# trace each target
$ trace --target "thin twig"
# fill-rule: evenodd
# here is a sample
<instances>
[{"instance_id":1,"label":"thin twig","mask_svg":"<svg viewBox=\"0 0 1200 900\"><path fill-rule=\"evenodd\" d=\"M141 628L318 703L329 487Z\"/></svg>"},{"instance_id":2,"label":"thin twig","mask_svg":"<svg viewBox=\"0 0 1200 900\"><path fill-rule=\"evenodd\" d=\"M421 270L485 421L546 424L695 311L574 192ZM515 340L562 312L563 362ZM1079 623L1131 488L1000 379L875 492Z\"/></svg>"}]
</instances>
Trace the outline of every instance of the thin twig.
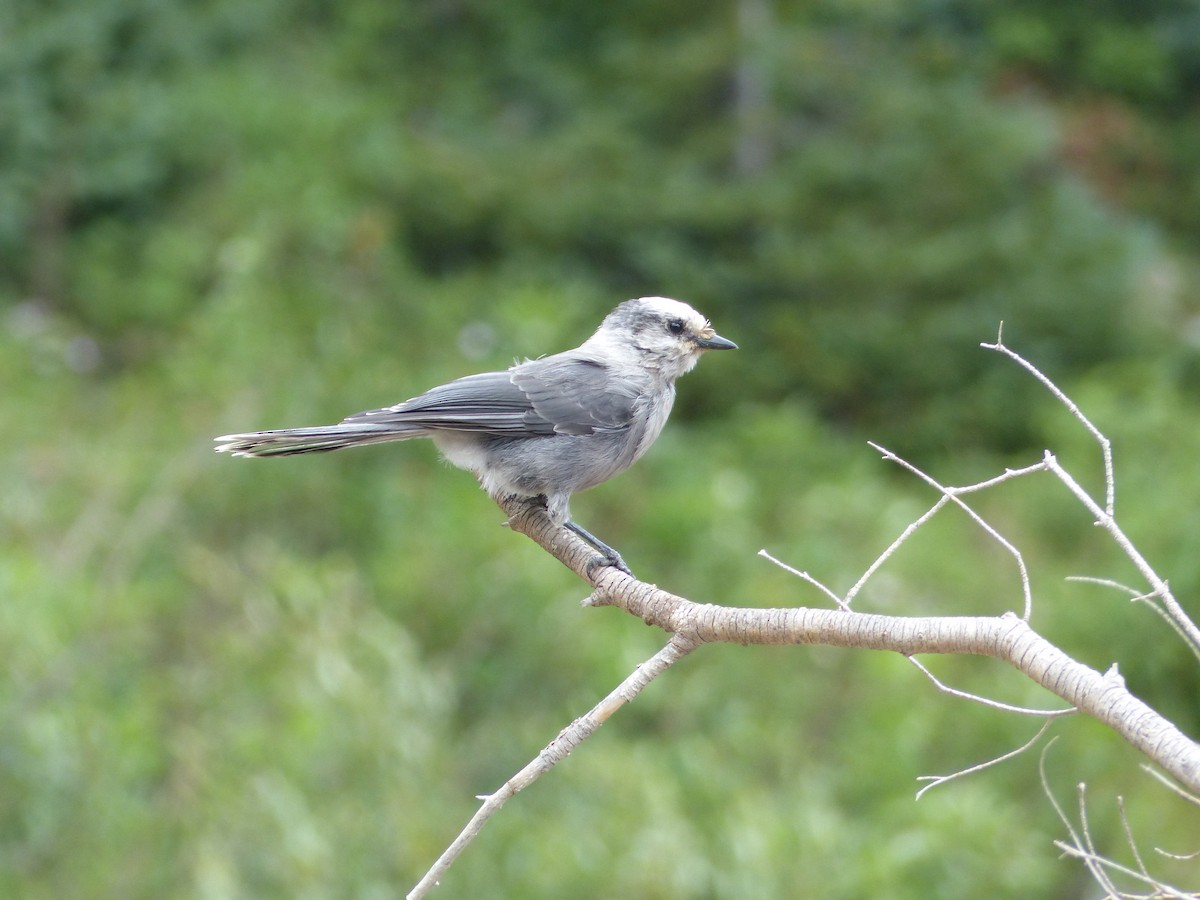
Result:
<instances>
[{"instance_id":1,"label":"thin twig","mask_svg":"<svg viewBox=\"0 0 1200 900\"><path fill-rule=\"evenodd\" d=\"M1047 730L1052 723L1053 719L1048 719L1031 739L1020 747L987 761L947 775L931 776L919 776L917 780L930 782L920 789L917 793L915 799L919 800L926 792L932 788L967 775L975 773L996 765L1023 753L1035 744Z\"/></svg>"},{"instance_id":2,"label":"thin twig","mask_svg":"<svg viewBox=\"0 0 1200 900\"><path fill-rule=\"evenodd\" d=\"M862 575L848 591L846 595L845 602L847 608L866 583L885 562L910 538L913 533L930 519L949 501L948 497L943 496L925 513L916 520L910 523L902 532L867 568Z\"/></svg>"},{"instance_id":3,"label":"thin twig","mask_svg":"<svg viewBox=\"0 0 1200 900\"><path fill-rule=\"evenodd\" d=\"M1087 855L1085 862L1095 878L1105 889L1118 896L1123 895L1111 881L1105 868L1102 864L1109 861L1100 856L1096 850L1090 830L1086 800L1086 783L1080 782L1077 786L1077 796L1080 830L1085 842Z\"/></svg>"},{"instance_id":4,"label":"thin twig","mask_svg":"<svg viewBox=\"0 0 1200 900\"><path fill-rule=\"evenodd\" d=\"M847 593L844 601L847 608L867 582L890 557L923 525L945 506L954 496L983 490L1022 476L1045 470L1044 463L1037 463L1021 469L1008 469L1002 474L971 485L949 488L928 511L907 526L899 536L873 561ZM878 446L871 445L878 450Z\"/></svg>"},{"instance_id":5,"label":"thin twig","mask_svg":"<svg viewBox=\"0 0 1200 900\"><path fill-rule=\"evenodd\" d=\"M1166 775L1150 765L1143 763L1139 766L1148 774L1169 790L1174 793L1182 799L1196 806L1200 806L1200 796L1193 794L1182 787Z\"/></svg>"},{"instance_id":6,"label":"thin twig","mask_svg":"<svg viewBox=\"0 0 1200 900\"><path fill-rule=\"evenodd\" d=\"M1155 847L1155 851L1166 858L1181 861L1190 861L1200 859L1200 850L1184 854L1179 854L1168 851L1161 848Z\"/></svg>"},{"instance_id":7,"label":"thin twig","mask_svg":"<svg viewBox=\"0 0 1200 900\"><path fill-rule=\"evenodd\" d=\"M1143 603L1163 620L1176 634L1193 655L1200 663L1200 645L1193 642L1188 633L1176 619L1165 608L1152 601L1162 595L1158 589L1147 592L1142 592L1115 580L1085 576L1067 576L1066 581L1095 584L1119 590L1130 595L1130 602ZM1163 584L1169 585L1164 579Z\"/></svg>"},{"instance_id":8,"label":"thin twig","mask_svg":"<svg viewBox=\"0 0 1200 900\"><path fill-rule=\"evenodd\" d=\"M1139 850L1128 818L1123 796L1119 795L1116 797L1120 821L1130 850L1139 870L1147 878L1151 877Z\"/></svg>"},{"instance_id":9,"label":"thin twig","mask_svg":"<svg viewBox=\"0 0 1200 900\"><path fill-rule=\"evenodd\" d=\"M1112 579L1102 578L1091 576L1066 576L1065 580L1069 582L1093 584L1114 589L1129 594L1132 600L1155 596L1157 592L1144 593L1130 586Z\"/></svg>"},{"instance_id":10,"label":"thin twig","mask_svg":"<svg viewBox=\"0 0 1200 900\"><path fill-rule=\"evenodd\" d=\"M1001 474L970 485L952 487L948 489L955 496L981 491L1001 484L1006 482L1045 470L1045 462L1040 462L1018 469L1008 468Z\"/></svg>"},{"instance_id":11,"label":"thin twig","mask_svg":"<svg viewBox=\"0 0 1200 900\"><path fill-rule=\"evenodd\" d=\"M1180 627L1189 644L1195 648L1200 648L1200 628L1188 616L1174 597L1166 581L1157 574L1119 526L1111 515L1102 510L1096 502L1060 464L1048 449L1044 454L1044 461L1047 467L1089 511L1095 518L1097 523L1106 530L1150 585L1153 593L1159 595L1170 616Z\"/></svg>"},{"instance_id":12,"label":"thin twig","mask_svg":"<svg viewBox=\"0 0 1200 900\"><path fill-rule=\"evenodd\" d=\"M1045 769L1046 758L1057 737L1048 741L1039 758L1039 778L1045 795L1070 837L1070 842L1055 841L1055 845L1068 854L1081 859L1095 880L1107 889L1106 877L1094 859L1090 859L1083 848L1085 843L1053 793Z\"/></svg>"},{"instance_id":13,"label":"thin twig","mask_svg":"<svg viewBox=\"0 0 1200 900\"><path fill-rule=\"evenodd\" d=\"M1154 877L1143 875L1137 871L1082 847L1064 841L1056 840L1055 845L1067 855L1082 861L1092 873L1102 873L1098 880L1111 896L1122 898L1153 898L1168 897L1183 900L1196 900L1198 894L1169 885ZM1137 895L1118 890L1108 877L1106 870L1110 870L1143 882L1153 889L1154 893L1146 895Z\"/></svg>"},{"instance_id":14,"label":"thin twig","mask_svg":"<svg viewBox=\"0 0 1200 900\"><path fill-rule=\"evenodd\" d=\"M798 570L773 556L765 548L759 550L758 555L764 558L793 575L811 584L827 596L844 611L850 611L849 602L841 598L832 590L806 571Z\"/></svg>"},{"instance_id":15,"label":"thin twig","mask_svg":"<svg viewBox=\"0 0 1200 900\"><path fill-rule=\"evenodd\" d=\"M1001 321L995 344L982 343L982 347L999 352L1021 366L1043 385L1054 397L1060 401L1094 438L1101 449L1106 489L1103 510L1091 497L1057 462L1048 450L1045 454L1045 463L1093 514L1098 524L1106 529L1151 585L1154 592L1162 597L1164 607L1195 654L1200 654L1200 629L1184 611L1167 587L1115 523L1115 481L1111 442L1055 383L1035 366L1003 344Z\"/></svg>"},{"instance_id":16,"label":"thin twig","mask_svg":"<svg viewBox=\"0 0 1200 900\"><path fill-rule=\"evenodd\" d=\"M1131 602L1141 602L1162 618L1181 640L1190 651L1200 664L1200 643L1195 643L1190 640L1190 636L1177 619L1161 606L1153 602L1153 598L1160 595L1156 592L1152 592L1131 598Z\"/></svg>"},{"instance_id":17,"label":"thin twig","mask_svg":"<svg viewBox=\"0 0 1200 900\"><path fill-rule=\"evenodd\" d=\"M896 463L912 473L955 503L1014 558L1020 577L1024 602L1023 620L1029 621L1032 614L1032 595L1028 572L1023 556L1020 551L987 522L957 495L960 491L955 488L945 486L919 468L879 445L872 442L868 442L871 447L881 453L885 459Z\"/></svg>"},{"instance_id":18,"label":"thin twig","mask_svg":"<svg viewBox=\"0 0 1200 900\"><path fill-rule=\"evenodd\" d=\"M1115 480L1110 440L1101 432L1069 397L1047 376L1031 363L1002 343L1002 323L995 344L981 343L983 348L999 352L1015 362L1031 374L1083 424L1101 448L1106 487L1106 498L1105 509L1110 517L1114 515L1115 499Z\"/></svg>"},{"instance_id":19,"label":"thin twig","mask_svg":"<svg viewBox=\"0 0 1200 900\"><path fill-rule=\"evenodd\" d=\"M1037 717L1044 717L1051 718L1073 714L1079 712L1075 706L1054 710L1037 709L1015 706L950 687L942 682L913 655L905 658L924 673L939 691L993 708L1008 712Z\"/></svg>"},{"instance_id":20,"label":"thin twig","mask_svg":"<svg viewBox=\"0 0 1200 900\"><path fill-rule=\"evenodd\" d=\"M1091 835L1086 802L1086 785L1082 783L1077 785L1080 831L1076 831L1050 790L1044 767L1045 757L1052 740L1043 752L1039 767L1039 771L1043 788L1054 809L1070 835L1070 841L1055 840L1055 845L1067 855L1081 860L1097 882L1110 896L1120 898L1157 897L1172 897L1184 900L1195 900L1196 894L1172 886L1149 874L1136 847L1124 810L1123 801L1118 797L1122 821L1139 870L1132 869L1102 855L1097 851ZM1148 895L1137 895L1118 889L1109 876L1109 871L1132 878L1151 887L1155 893Z\"/></svg>"},{"instance_id":21,"label":"thin twig","mask_svg":"<svg viewBox=\"0 0 1200 900\"><path fill-rule=\"evenodd\" d=\"M1080 842L1070 819L1066 815L1050 786L1045 769L1045 764L1049 751L1057 740L1057 735L1047 742L1039 756L1039 778L1044 793L1056 814L1066 829L1071 839L1077 846Z\"/></svg>"},{"instance_id":22,"label":"thin twig","mask_svg":"<svg viewBox=\"0 0 1200 900\"><path fill-rule=\"evenodd\" d=\"M463 830L407 896L407 900L416 900L426 896L493 815L513 796L533 783L552 768L592 734L619 708L633 699L655 678L694 649L698 643L674 634L669 642L652 657L640 666L591 710L567 727L530 762L494 793L480 797L484 802Z\"/></svg>"},{"instance_id":23,"label":"thin twig","mask_svg":"<svg viewBox=\"0 0 1200 900\"><path fill-rule=\"evenodd\" d=\"M1186 802L1196 806L1200 806L1200 797L1186 790L1165 774L1150 765L1143 763L1139 767L1163 786ZM1181 854L1165 850L1159 847L1154 847L1155 852L1164 857L1181 861L1188 861L1200 858L1200 850Z\"/></svg>"}]
</instances>

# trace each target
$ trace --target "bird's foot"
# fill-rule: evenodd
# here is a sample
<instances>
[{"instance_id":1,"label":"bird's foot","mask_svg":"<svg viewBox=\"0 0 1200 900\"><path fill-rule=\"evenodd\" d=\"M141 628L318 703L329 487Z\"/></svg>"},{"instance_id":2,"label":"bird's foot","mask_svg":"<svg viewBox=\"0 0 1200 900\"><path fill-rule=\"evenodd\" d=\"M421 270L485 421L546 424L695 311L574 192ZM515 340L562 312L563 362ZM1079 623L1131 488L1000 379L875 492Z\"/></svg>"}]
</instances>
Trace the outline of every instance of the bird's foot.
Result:
<instances>
[{"instance_id":1,"label":"bird's foot","mask_svg":"<svg viewBox=\"0 0 1200 900\"><path fill-rule=\"evenodd\" d=\"M590 577L596 568L612 567L617 569L630 577L634 577L632 571L624 561L620 554L613 551L612 555L597 555L590 560L586 568L587 575Z\"/></svg>"},{"instance_id":2,"label":"bird's foot","mask_svg":"<svg viewBox=\"0 0 1200 900\"><path fill-rule=\"evenodd\" d=\"M599 555L593 558L586 567L587 574L590 577L594 569L602 567L613 567L634 578L631 570L625 562L619 552L573 521L568 520L564 525L570 530L598 551Z\"/></svg>"}]
</instances>

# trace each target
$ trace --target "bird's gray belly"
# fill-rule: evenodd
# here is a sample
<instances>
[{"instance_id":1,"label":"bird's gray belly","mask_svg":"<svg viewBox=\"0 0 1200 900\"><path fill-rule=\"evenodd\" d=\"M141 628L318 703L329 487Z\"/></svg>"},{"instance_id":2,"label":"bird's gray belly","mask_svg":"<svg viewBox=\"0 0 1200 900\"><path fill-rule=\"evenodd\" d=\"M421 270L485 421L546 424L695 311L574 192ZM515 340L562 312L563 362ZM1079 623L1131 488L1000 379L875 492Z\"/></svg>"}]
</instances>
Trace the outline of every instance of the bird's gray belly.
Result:
<instances>
[{"instance_id":1,"label":"bird's gray belly","mask_svg":"<svg viewBox=\"0 0 1200 900\"><path fill-rule=\"evenodd\" d=\"M490 436L484 440L483 448L490 474L495 481L515 493L531 496L575 493L596 486L628 468L635 459L633 452L637 442L631 440L628 432L584 435L550 435L542 437L508 437Z\"/></svg>"}]
</instances>

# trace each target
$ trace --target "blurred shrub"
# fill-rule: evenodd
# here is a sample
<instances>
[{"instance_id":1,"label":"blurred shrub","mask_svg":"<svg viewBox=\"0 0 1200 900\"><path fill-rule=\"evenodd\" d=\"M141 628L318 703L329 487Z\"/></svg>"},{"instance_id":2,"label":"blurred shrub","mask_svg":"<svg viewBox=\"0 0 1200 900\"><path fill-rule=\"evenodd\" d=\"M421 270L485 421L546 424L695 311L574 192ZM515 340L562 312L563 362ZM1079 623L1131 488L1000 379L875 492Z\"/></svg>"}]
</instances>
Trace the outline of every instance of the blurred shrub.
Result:
<instances>
[{"instance_id":1,"label":"blurred shrub","mask_svg":"<svg viewBox=\"0 0 1200 900\"><path fill-rule=\"evenodd\" d=\"M0 230L0 287L68 310L105 342L105 359L118 364L163 353L223 273L222 254L252 245L287 294L290 327L315 331L350 303L386 304L428 342L427 310L449 313L430 282L472 278L485 304L501 286L582 287L587 327L619 297L650 293L680 294L706 311L747 348L731 373L704 381L705 407L722 410L749 396L765 401L805 396L830 422L903 426L902 449L1021 445L1031 440L1027 388L987 376L973 347L1004 321L1052 373L1067 374L1143 349L1150 320L1132 306L1164 252L1152 234L1111 214L1063 163L1059 128L1044 108L1020 98L996 98L977 68L945 65L989 30L982 21L958 33L949 57L930 36L941 19L868 17L856 8L817 10L782 4L765 23L731 31L725 13L669 3L650 12L616 5L589 13L586 28L573 11L536 4L418 6L360 2L329 10L271 2L235 24L221 4L180 13L114 0L89 11L30 11L19 47L0 59L12 76L0 104L28 106L6 163L9 224ZM736 164L737 146L751 137L763 147L755 166ZM748 100L738 79L749 66L762 87ZM1020 33L1020 21L995 14L998 34ZM407 349L419 342L403 328L393 336ZM998 38L996 59L1016 53Z\"/></svg>"},{"instance_id":2,"label":"blurred shrub","mask_svg":"<svg viewBox=\"0 0 1200 900\"><path fill-rule=\"evenodd\" d=\"M932 498L873 459L862 433L964 482L1051 444L1090 461L1092 452L1025 376L975 348L1005 319L1007 339L1068 386L1118 440L1119 504L1136 539L1183 593L1198 580L1188 552L1193 358L1147 341L1157 327L1187 325L1191 257L1163 249L1198 222L1195 125L1145 120L1192 84L1186 30L1155 44L1171 4L1109 4L1065 17L1062 4L763 4L764 22L689 3L351 3L106 0L93 4L15 3L0 8L0 408L12 439L0 448L1 595L0 894L18 896L383 896L412 881L471 812L473 794L492 789L662 640L635 621L578 606L579 583L527 542L498 527L500 516L467 476L446 470L426 444L263 464L211 456L214 433L321 421L401 399L443 379L573 345L624 295L666 292L694 301L744 351L706 362L680 386L679 415L649 458L614 484L575 501L579 519L621 548L639 574L701 600L762 604L819 603L812 591L753 556L762 545L842 589ZM1026 740L1025 723L951 705L895 659L816 650L709 648L663 682L554 774L556 788L522 795L454 873L459 892L684 897L778 894L960 896L987 883L1008 896L1081 893L1047 843L1058 831L1023 760L1016 781L984 775L913 807L911 775L970 764ZM1087 521L1034 484L986 504L1040 573L1038 617L1099 668L1118 655L1136 688L1186 721L1185 659L1120 601L1055 587L1059 573L1129 574L1094 545ZM951 518L926 529L861 598L865 609L997 612L1017 604L1010 560ZM1068 757L1115 784L1129 760L1081 726ZM960 686L1034 704L1043 698L969 661L948 665ZM1158 794L1122 787L1132 806L1157 807ZM1163 226L1131 221L1122 200Z\"/></svg>"}]
</instances>

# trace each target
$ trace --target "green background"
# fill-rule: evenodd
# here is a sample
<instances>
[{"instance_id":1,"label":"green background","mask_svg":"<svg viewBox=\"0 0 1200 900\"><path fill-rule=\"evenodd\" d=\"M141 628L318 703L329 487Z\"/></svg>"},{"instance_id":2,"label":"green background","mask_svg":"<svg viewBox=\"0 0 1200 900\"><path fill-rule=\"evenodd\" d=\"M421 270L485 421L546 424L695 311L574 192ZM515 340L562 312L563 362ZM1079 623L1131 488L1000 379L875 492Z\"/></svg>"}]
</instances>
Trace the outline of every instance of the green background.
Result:
<instances>
[{"instance_id":1,"label":"green background","mask_svg":"<svg viewBox=\"0 0 1200 900\"><path fill-rule=\"evenodd\" d=\"M638 467L572 504L578 520L618 547L640 577L698 601L754 606L826 605L822 595L755 555L762 547L843 592L935 495L865 446L874 439L951 484L977 481L1055 450L1091 490L1102 490L1098 451L1074 420L1015 366L977 346L997 333L1059 381L1116 443L1118 519L1186 605L1196 611L1200 184L1200 11L1193 2L632 2L206 0L8 0L0 8L0 600L0 895L27 898L378 898L402 895L451 840L477 804L665 640L617 610L579 608L586 587L529 541L502 528L499 509L424 443L260 463L213 455L214 434L323 422L401 400L443 380L577 345L622 298L660 293L690 301L742 350L709 357L685 380L667 433ZM1065 835L1038 783L1037 751L913 800L918 775L956 771L1021 745L1039 724L943 696L898 656L821 648L710 647L693 654L494 820L446 878L439 895L458 897L1072 897L1094 891L1079 864L1059 859L1051 841ZM1191 734L1200 733L1195 660L1159 619L1118 592L1063 580L1084 573L1144 586L1054 480L1040 475L979 497L979 507L1027 556L1035 593L1034 627L1096 669L1118 661L1133 690ZM1098 846L1129 863L1115 806L1122 794L1143 856L1182 888L1200 885L1195 864L1166 862L1149 848L1195 851L1196 816L1137 769L1140 758L1096 723L1064 720L1045 760L1050 787L1069 809L1083 780ZM863 612L996 615L1022 603L1013 560L959 514L925 527L856 601ZM1052 707L1056 700L993 661L927 659L952 685L1016 703Z\"/></svg>"}]
</instances>

